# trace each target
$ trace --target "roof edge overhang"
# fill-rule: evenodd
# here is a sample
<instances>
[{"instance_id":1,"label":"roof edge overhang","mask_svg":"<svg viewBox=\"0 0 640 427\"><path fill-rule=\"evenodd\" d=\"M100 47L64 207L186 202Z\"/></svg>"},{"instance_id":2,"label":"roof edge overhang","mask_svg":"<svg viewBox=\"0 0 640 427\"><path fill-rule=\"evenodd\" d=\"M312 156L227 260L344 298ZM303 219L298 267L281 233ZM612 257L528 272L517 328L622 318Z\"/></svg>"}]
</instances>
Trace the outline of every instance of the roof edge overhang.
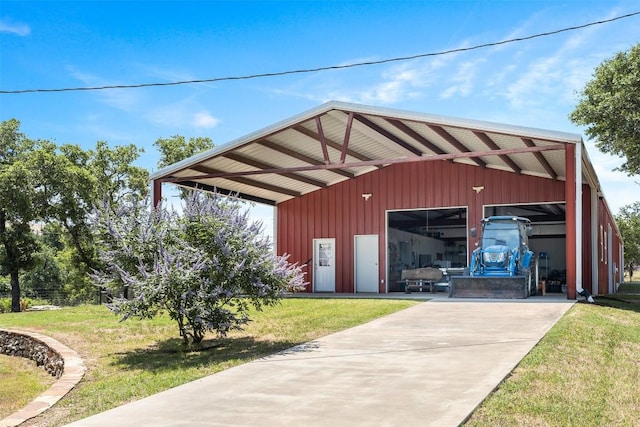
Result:
<instances>
[{"instance_id":1,"label":"roof edge overhang","mask_svg":"<svg viewBox=\"0 0 640 427\"><path fill-rule=\"evenodd\" d=\"M150 180L157 180L189 167L209 158L222 154L259 139L264 138L286 128L311 119L332 110L337 110L354 113L374 115L384 117L392 117L403 120L426 122L436 125L450 126L462 128L469 128L483 132L517 135L527 138L552 140L558 142L574 144L582 144L582 137L577 134L527 127L484 121L423 113L335 101L330 101L321 105L229 142L170 165L150 174Z\"/></svg>"}]
</instances>

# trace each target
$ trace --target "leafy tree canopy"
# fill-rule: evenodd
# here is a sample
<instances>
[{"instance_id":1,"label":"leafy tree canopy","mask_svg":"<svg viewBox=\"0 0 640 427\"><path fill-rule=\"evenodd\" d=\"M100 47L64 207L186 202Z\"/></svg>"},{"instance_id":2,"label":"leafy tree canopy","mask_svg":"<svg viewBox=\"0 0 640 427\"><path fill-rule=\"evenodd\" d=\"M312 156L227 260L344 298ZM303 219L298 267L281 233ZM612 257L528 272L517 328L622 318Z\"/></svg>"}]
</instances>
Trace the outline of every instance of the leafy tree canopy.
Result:
<instances>
[{"instance_id":1,"label":"leafy tree canopy","mask_svg":"<svg viewBox=\"0 0 640 427\"><path fill-rule=\"evenodd\" d=\"M20 122L12 119L1 123L0 128L0 274L10 274L12 293L12 311L20 311L20 293L19 274L35 266L34 254L40 250L40 243L34 237L32 228L33 224L60 224L65 233L65 240L74 250L74 261L71 265L85 273L96 266L95 235L88 223L88 216L97 202L105 199L112 211L121 197L134 195L139 199L143 198L148 190L148 173L145 169L132 165L141 151L133 145L111 148L104 142L98 142L95 149L86 151L75 145L58 146L50 141L29 139L19 131Z\"/></svg>"},{"instance_id":2,"label":"leafy tree canopy","mask_svg":"<svg viewBox=\"0 0 640 427\"><path fill-rule=\"evenodd\" d=\"M178 162L199 153L214 147L214 143L210 138L202 137L190 138L188 141L185 137L178 135L168 138L161 138L155 141L154 145L160 152L161 156L158 162L158 167L162 168ZM183 200L188 198L190 193L190 189L180 188L180 195Z\"/></svg>"},{"instance_id":3,"label":"leafy tree canopy","mask_svg":"<svg viewBox=\"0 0 640 427\"><path fill-rule=\"evenodd\" d=\"M640 201L629 205L623 206L616 217L616 222L621 233L624 244L625 262L627 268L633 268L634 265L640 265Z\"/></svg>"},{"instance_id":4,"label":"leafy tree canopy","mask_svg":"<svg viewBox=\"0 0 640 427\"><path fill-rule=\"evenodd\" d=\"M570 115L570 120L579 125L587 126L586 135L594 139L598 148L603 152L619 156L627 160L618 168L630 175L640 175L640 43L627 51L618 53L612 58L605 61L597 67L592 80L588 82L583 90L578 104L575 109Z\"/></svg>"},{"instance_id":5,"label":"leafy tree canopy","mask_svg":"<svg viewBox=\"0 0 640 427\"><path fill-rule=\"evenodd\" d=\"M185 137L178 135L168 138L161 138L155 141L154 146L160 151L161 156L158 162L158 167L162 168L170 165L199 153L214 147L214 143L210 138L202 137L191 138L187 141Z\"/></svg>"},{"instance_id":6,"label":"leafy tree canopy","mask_svg":"<svg viewBox=\"0 0 640 427\"><path fill-rule=\"evenodd\" d=\"M37 171L33 170L27 158L34 148L35 142L28 139L19 130L19 122L13 119L0 123L0 275L10 275L12 302L11 307L12 311L20 311L20 297L19 274L21 270L26 270L32 267L35 263L33 255L38 249L38 245L31 231L30 222L41 218L42 210L37 196L38 188L36 177Z\"/></svg>"}]
</instances>

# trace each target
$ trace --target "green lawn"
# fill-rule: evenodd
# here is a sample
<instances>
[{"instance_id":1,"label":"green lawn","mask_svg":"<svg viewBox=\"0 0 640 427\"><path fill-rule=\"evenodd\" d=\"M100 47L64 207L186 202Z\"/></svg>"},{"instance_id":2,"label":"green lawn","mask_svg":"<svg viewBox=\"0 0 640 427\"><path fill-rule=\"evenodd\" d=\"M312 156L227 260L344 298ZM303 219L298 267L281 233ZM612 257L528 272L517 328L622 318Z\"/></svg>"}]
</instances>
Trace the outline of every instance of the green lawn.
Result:
<instances>
[{"instance_id":1,"label":"green lawn","mask_svg":"<svg viewBox=\"0 0 640 427\"><path fill-rule=\"evenodd\" d=\"M203 352L182 352L175 325L167 318L141 321L133 320L120 323L104 307L86 306L56 311L0 315L0 326L34 330L54 337L79 352L90 369L79 386L43 416L25 425L60 425L218 371L369 320L409 306L415 302L395 300L315 299L289 299L281 305L256 314L246 331L218 341L211 339L204 344L218 346ZM467 426L638 426L640 410L640 300L634 298L640 291L640 284L625 284L615 296L596 298L597 305L578 303L559 321L501 385L488 397L467 422ZM0 396L4 395L4 382L0 382Z\"/></svg>"},{"instance_id":2,"label":"green lawn","mask_svg":"<svg viewBox=\"0 0 640 427\"><path fill-rule=\"evenodd\" d=\"M640 425L640 300L629 298L630 293L640 289L640 285L631 285L621 289L626 293L604 298L596 298L596 304L577 304L562 318L498 388L475 412L466 425L471 426L636 426Z\"/></svg>"},{"instance_id":3,"label":"green lawn","mask_svg":"<svg viewBox=\"0 0 640 427\"><path fill-rule=\"evenodd\" d=\"M0 419L5 417L20 409L40 394L50 387L55 380L54 376L49 375L46 371L37 367L35 362L25 358L0 355Z\"/></svg>"},{"instance_id":4,"label":"green lawn","mask_svg":"<svg viewBox=\"0 0 640 427\"><path fill-rule=\"evenodd\" d=\"M35 331L51 336L78 352L89 369L80 384L55 406L26 425L51 426L64 424L158 392L263 356L270 354L414 305L417 301L373 299L284 299L281 304L253 314L252 319L245 331L231 334L226 338L217 340L213 335L202 343L210 348L205 351L182 351L181 342L176 325L167 317L141 321L134 319L122 322L103 306L83 306L52 311L0 314L0 326ZM0 380L0 397L11 387ZM0 406L0 418L13 412Z\"/></svg>"}]
</instances>

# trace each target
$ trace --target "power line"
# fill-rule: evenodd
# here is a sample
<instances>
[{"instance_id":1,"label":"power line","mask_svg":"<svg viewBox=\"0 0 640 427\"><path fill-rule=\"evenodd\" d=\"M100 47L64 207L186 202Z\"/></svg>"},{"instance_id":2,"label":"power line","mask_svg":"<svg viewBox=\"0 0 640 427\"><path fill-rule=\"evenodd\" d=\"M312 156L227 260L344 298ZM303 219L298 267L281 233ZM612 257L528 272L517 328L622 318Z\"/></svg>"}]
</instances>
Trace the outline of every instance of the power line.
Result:
<instances>
[{"instance_id":1,"label":"power line","mask_svg":"<svg viewBox=\"0 0 640 427\"><path fill-rule=\"evenodd\" d=\"M469 51L539 38L607 23L639 15L639 11L608 19L597 21L547 32L495 42L487 43L464 48L459 48L442 51L398 57L340 65L301 69L277 72L256 74L240 76L232 76L171 82L134 84L126 85L108 85L102 86L44 89L0 90L0 94L9 94L59 92L82 91L92 91L114 89L128 89L148 87L174 86L181 85L218 82L222 81L245 80L269 77L281 76L350 68L404 61L421 58L438 56Z\"/></svg>"}]
</instances>

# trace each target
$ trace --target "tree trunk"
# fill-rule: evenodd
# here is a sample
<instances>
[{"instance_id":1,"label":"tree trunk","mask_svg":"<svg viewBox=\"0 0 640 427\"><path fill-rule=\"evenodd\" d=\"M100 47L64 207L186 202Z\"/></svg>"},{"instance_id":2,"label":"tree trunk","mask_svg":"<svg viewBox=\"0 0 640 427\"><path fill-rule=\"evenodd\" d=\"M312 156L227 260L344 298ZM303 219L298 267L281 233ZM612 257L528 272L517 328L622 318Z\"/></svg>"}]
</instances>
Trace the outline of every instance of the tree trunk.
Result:
<instances>
[{"instance_id":1,"label":"tree trunk","mask_svg":"<svg viewBox=\"0 0 640 427\"><path fill-rule=\"evenodd\" d=\"M10 268L11 300L12 298L11 311L14 312L21 312L21 307L20 301L21 299L21 293L19 283L19 270L11 267ZM12 265L16 264L14 259L11 258L15 255L6 241L6 215L5 211L0 209L0 241L5 245L5 256L9 258L7 264Z\"/></svg>"},{"instance_id":2,"label":"tree trunk","mask_svg":"<svg viewBox=\"0 0 640 427\"><path fill-rule=\"evenodd\" d=\"M19 283L19 276L18 271L12 271L10 275L11 291L12 300L11 311L14 312L21 312L21 303L20 305L21 297L21 293Z\"/></svg>"},{"instance_id":3,"label":"tree trunk","mask_svg":"<svg viewBox=\"0 0 640 427\"><path fill-rule=\"evenodd\" d=\"M94 269L97 269L97 265L95 264L95 260L89 255L87 250L82 245L80 237L79 232L76 227L70 225L66 219L64 225L67 231L71 237L71 240L81 260L85 265L88 272Z\"/></svg>"}]
</instances>

